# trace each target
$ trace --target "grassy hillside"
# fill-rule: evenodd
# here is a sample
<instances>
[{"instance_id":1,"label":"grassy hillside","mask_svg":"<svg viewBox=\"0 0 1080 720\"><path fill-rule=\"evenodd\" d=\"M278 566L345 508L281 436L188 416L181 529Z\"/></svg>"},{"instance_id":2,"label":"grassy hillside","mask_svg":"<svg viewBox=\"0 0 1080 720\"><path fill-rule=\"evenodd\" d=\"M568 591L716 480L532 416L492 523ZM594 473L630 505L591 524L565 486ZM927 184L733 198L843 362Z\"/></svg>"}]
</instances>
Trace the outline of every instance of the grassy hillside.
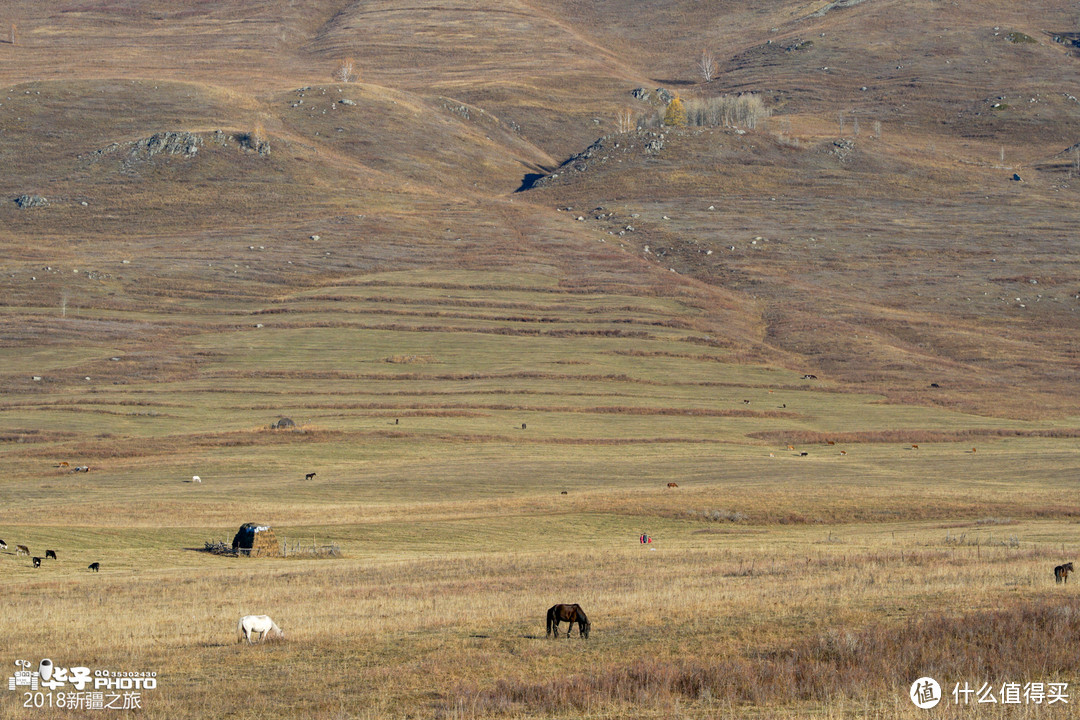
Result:
<instances>
[{"instance_id":1,"label":"grassy hillside","mask_svg":"<svg viewBox=\"0 0 1080 720\"><path fill-rule=\"evenodd\" d=\"M143 695L145 717L465 718L922 717L904 695L921 674L943 683L1068 682L1075 674L1076 599L1051 571L1076 556L1078 265L1071 220L1078 215L1075 13L1052 3L951 5L935 2L552 2L392 4L338 1L170 4L129 1L4 5L0 18L0 459L0 585L14 611L0 618L9 658L159 674L159 689ZM757 122L681 129L657 125L660 87L693 104L750 91L765 103ZM336 544L340 558L233 558L202 551L249 521L268 523L289 547ZM580 602L594 624L589 640L545 638L544 611L557 602ZM237 618L266 612L286 630L286 641L254 648L234 643ZM25 709L12 691L0 697L4 717L72 717L70 709ZM1009 706L945 706L942 717L1014 717ZM703 49L718 65L710 83L694 71ZM36 569L14 546L58 553ZM359 74L348 83L332 75L346 58Z\"/></svg>"}]
</instances>

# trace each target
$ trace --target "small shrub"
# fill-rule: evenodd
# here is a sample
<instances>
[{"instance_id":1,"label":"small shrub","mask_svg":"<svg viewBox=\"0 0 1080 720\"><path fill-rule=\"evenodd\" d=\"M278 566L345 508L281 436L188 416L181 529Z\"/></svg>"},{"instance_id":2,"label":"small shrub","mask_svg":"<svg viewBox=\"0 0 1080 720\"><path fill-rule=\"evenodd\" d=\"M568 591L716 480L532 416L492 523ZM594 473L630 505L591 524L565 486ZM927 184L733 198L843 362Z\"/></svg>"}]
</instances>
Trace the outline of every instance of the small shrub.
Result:
<instances>
[{"instance_id":1,"label":"small shrub","mask_svg":"<svg viewBox=\"0 0 1080 720\"><path fill-rule=\"evenodd\" d=\"M770 113L758 95L751 93L737 96L723 95L709 98L688 100L684 105L688 124L694 126L725 126L730 127L741 126L754 130L763 119L768 117Z\"/></svg>"},{"instance_id":2,"label":"small shrub","mask_svg":"<svg viewBox=\"0 0 1080 720\"><path fill-rule=\"evenodd\" d=\"M339 82L347 83L359 80L359 73L356 69L353 61L350 57L341 61L332 73L332 77Z\"/></svg>"},{"instance_id":3,"label":"small shrub","mask_svg":"<svg viewBox=\"0 0 1080 720\"><path fill-rule=\"evenodd\" d=\"M1034 44L1036 41L1030 36L1024 33L1016 31L1012 31L1005 35L1005 39L1015 44L1023 44L1027 43Z\"/></svg>"},{"instance_id":4,"label":"small shrub","mask_svg":"<svg viewBox=\"0 0 1080 720\"><path fill-rule=\"evenodd\" d=\"M702 511L702 517L707 520L714 522L739 522L744 521L748 518L744 513L727 510L713 509Z\"/></svg>"}]
</instances>

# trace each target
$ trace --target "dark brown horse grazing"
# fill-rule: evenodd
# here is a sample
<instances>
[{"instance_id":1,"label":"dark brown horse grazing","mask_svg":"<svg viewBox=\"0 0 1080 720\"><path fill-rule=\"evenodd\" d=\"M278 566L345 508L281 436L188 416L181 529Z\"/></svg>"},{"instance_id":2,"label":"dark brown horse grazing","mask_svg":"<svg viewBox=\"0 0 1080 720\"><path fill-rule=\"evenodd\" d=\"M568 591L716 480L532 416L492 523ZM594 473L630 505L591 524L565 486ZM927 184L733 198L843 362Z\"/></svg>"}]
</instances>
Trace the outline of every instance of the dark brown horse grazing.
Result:
<instances>
[{"instance_id":1,"label":"dark brown horse grazing","mask_svg":"<svg viewBox=\"0 0 1080 720\"><path fill-rule=\"evenodd\" d=\"M547 613L547 636L558 638L558 627L560 622L567 622L568 626L566 636L569 637L574 623L578 624L580 637L588 640L591 624L579 604L558 604L551 607Z\"/></svg>"},{"instance_id":2,"label":"dark brown horse grazing","mask_svg":"<svg viewBox=\"0 0 1080 720\"><path fill-rule=\"evenodd\" d=\"M1071 562L1055 567L1054 570L1055 579L1057 583L1067 582L1067 577L1069 573L1073 571L1073 563Z\"/></svg>"}]
</instances>

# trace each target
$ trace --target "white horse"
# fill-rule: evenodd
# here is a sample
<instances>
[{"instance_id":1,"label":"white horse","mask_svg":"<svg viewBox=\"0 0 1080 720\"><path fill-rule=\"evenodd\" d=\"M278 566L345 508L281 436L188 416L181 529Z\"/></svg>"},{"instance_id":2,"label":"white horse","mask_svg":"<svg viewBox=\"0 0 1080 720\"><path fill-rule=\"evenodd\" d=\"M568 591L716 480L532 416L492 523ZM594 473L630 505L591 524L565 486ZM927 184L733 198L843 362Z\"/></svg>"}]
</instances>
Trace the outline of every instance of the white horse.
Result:
<instances>
[{"instance_id":1,"label":"white horse","mask_svg":"<svg viewBox=\"0 0 1080 720\"><path fill-rule=\"evenodd\" d=\"M259 633L258 642L264 642L269 634L271 637L284 638L283 632L274 622L271 618L265 615L251 615L240 618L237 626L238 642L246 637L249 644L253 643L252 634Z\"/></svg>"}]
</instances>

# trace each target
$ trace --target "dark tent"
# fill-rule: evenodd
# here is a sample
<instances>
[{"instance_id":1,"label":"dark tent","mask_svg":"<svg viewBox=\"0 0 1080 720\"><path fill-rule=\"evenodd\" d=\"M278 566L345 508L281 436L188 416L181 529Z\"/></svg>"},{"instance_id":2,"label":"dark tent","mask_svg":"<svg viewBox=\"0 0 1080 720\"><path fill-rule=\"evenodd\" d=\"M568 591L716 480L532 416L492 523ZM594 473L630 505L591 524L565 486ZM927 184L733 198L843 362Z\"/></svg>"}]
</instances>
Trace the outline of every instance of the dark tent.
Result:
<instances>
[{"instance_id":1,"label":"dark tent","mask_svg":"<svg viewBox=\"0 0 1080 720\"><path fill-rule=\"evenodd\" d=\"M253 557L264 556L277 556L281 554L281 548L271 528L267 525L262 525L254 523L247 523L240 527L233 540L232 547L237 554L248 555Z\"/></svg>"}]
</instances>

